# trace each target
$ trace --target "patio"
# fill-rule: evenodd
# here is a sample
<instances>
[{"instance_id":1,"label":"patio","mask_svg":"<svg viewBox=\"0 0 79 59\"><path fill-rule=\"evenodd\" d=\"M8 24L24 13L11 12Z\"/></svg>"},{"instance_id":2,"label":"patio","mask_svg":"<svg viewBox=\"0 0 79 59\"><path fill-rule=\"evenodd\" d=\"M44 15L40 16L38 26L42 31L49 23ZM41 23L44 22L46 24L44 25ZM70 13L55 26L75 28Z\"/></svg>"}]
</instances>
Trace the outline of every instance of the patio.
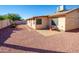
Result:
<instances>
[{"instance_id":1,"label":"patio","mask_svg":"<svg viewBox=\"0 0 79 59\"><path fill-rule=\"evenodd\" d=\"M36 30L38 33L46 37L59 34L61 33L63 33L55 30Z\"/></svg>"},{"instance_id":2,"label":"patio","mask_svg":"<svg viewBox=\"0 0 79 59\"><path fill-rule=\"evenodd\" d=\"M41 34L35 30L34 30L30 28L26 25L18 25L16 29L10 28L9 27L2 30L0 30L0 52L10 52L8 53L15 52L13 53L18 52L22 52L26 53L24 52L34 53L32 52L37 53L46 53L51 52L51 53L66 52L79 52L79 45L78 47L79 43L79 38L78 40L79 36L79 30L78 28L76 33L76 31L74 32L75 31L66 32L58 33L54 32L57 34L53 34L51 33L54 33L50 31L51 35L50 33L49 35L48 33L49 31L45 32L47 31L42 31L46 33L45 34ZM46 34L48 35L45 35Z\"/></svg>"}]
</instances>

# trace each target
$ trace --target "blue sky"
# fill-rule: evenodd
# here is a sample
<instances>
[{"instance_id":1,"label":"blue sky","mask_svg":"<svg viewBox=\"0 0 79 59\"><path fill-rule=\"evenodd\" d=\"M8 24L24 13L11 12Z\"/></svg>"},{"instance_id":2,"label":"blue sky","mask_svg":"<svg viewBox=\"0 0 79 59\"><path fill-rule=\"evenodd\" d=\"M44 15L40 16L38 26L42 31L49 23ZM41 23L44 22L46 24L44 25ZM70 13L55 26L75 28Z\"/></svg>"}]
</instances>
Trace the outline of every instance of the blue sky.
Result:
<instances>
[{"instance_id":1,"label":"blue sky","mask_svg":"<svg viewBox=\"0 0 79 59\"><path fill-rule=\"evenodd\" d=\"M6 14L9 13L16 13L20 15L21 17L26 19L27 18L34 16L47 15L52 14L56 12L57 7L59 7L59 5L0 5L0 15ZM79 5L66 5L65 8L68 9L79 8Z\"/></svg>"}]
</instances>

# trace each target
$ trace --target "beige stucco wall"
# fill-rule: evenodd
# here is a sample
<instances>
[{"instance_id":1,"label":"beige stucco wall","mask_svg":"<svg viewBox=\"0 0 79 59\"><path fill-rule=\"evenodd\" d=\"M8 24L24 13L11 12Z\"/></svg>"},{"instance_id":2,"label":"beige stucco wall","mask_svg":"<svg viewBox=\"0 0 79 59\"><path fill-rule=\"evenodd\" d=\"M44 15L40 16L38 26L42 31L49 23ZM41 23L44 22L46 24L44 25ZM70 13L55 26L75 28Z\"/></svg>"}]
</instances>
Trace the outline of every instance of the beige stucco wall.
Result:
<instances>
[{"instance_id":1,"label":"beige stucco wall","mask_svg":"<svg viewBox=\"0 0 79 59\"><path fill-rule=\"evenodd\" d=\"M32 20L32 22L31 26L35 29L36 29L36 20Z\"/></svg>"},{"instance_id":2,"label":"beige stucco wall","mask_svg":"<svg viewBox=\"0 0 79 59\"><path fill-rule=\"evenodd\" d=\"M48 24L48 20L49 22L48 17L39 17L32 20L31 18L31 20L27 20L27 25L32 28L35 29L42 29L47 28ZM42 19L42 24L38 25L36 23L36 19Z\"/></svg>"},{"instance_id":3,"label":"beige stucco wall","mask_svg":"<svg viewBox=\"0 0 79 59\"><path fill-rule=\"evenodd\" d=\"M64 17L59 17L58 20L58 26L57 26L60 31L65 31L65 22L66 18Z\"/></svg>"},{"instance_id":4,"label":"beige stucco wall","mask_svg":"<svg viewBox=\"0 0 79 59\"><path fill-rule=\"evenodd\" d=\"M74 11L67 14L65 15L67 16L59 17L58 18L58 26L57 26L60 31L66 31L74 29L79 28L79 11L77 10Z\"/></svg>"},{"instance_id":5,"label":"beige stucco wall","mask_svg":"<svg viewBox=\"0 0 79 59\"><path fill-rule=\"evenodd\" d=\"M36 29L36 20L27 20L27 24L28 26L34 28L32 29Z\"/></svg>"},{"instance_id":6,"label":"beige stucco wall","mask_svg":"<svg viewBox=\"0 0 79 59\"><path fill-rule=\"evenodd\" d=\"M69 30L70 30L74 29L79 28L79 11L77 10L75 11L74 11L66 15L66 31Z\"/></svg>"},{"instance_id":7,"label":"beige stucco wall","mask_svg":"<svg viewBox=\"0 0 79 59\"><path fill-rule=\"evenodd\" d=\"M60 31L65 31L74 29L79 28L79 10L75 10L75 11L69 13L64 16L60 17L58 17L58 26L57 26ZM30 20L30 22L27 21L27 24L31 27L35 29L43 29L49 26L51 26L51 24L50 23L52 22L50 22L51 18L45 17L39 17L39 19L42 19L42 24L38 25L36 25L36 20Z\"/></svg>"},{"instance_id":8,"label":"beige stucco wall","mask_svg":"<svg viewBox=\"0 0 79 59\"><path fill-rule=\"evenodd\" d=\"M42 19L42 24L38 25L36 25L36 29L44 29L48 27L49 21L48 17L40 17L38 18Z\"/></svg>"}]
</instances>

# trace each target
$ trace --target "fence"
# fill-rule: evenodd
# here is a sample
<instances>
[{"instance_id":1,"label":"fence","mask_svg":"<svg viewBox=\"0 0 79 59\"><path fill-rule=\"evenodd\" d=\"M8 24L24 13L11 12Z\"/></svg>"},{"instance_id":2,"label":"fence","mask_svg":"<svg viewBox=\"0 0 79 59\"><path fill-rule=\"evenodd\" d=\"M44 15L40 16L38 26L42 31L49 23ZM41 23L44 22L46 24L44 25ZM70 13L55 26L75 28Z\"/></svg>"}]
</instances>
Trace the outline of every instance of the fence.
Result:
<instances>
[{"instance_id":1,"label":"fence","mask_svg":"<svg viewBox=\"0 0 79 59\"><path fill-rule=\"evenodd\" d=\"M10 20L0 20L0 29L4 28L10 25L11 25Z\"/></svg>"}]
</instances>

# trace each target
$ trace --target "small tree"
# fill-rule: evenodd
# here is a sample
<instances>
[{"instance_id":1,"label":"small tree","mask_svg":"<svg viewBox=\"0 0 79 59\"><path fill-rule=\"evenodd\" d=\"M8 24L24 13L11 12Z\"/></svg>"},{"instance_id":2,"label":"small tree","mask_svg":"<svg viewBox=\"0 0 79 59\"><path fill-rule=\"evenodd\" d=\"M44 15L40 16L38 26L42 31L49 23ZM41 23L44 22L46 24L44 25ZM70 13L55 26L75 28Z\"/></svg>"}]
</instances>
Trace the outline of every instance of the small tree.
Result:
<instances>
[{"instance_id":1,"label":"small tree","mask_svg":"<svg viewBox=\"0 0 79 59\"><path fill-rule=\"evenodd\" d=\"M8 14L8 18L12 20L13 21L20 20L22 18L17 14Z\"/></svg>"},{"instance_id":2,"label":"small tree","mask_svg":"<svg viewBox=\"0 0 79 59\"><path fill-rule=\"evenodd\" d=\"M4 16L0 15L0 20L4 20Z\"/></svg>"},{"instance_id":3,"label":"small tree","mask_svg":"<svg viewBox=\"0 0 79 59\"><path fill-rule=\"evenodd\" d=\"M0 17L0 21L4 20L4 18L1 14ZM0 25L1 29L3 25L2 26L2 22L0 22L1 27Z\"/></svg>"},{"instance_id":4,"label":"small tree","mask_svg":"<svg viewBox=\"0 0 79 59\"><path fill-rule=\"evenodd\" d=\"M11 13L6 15L5 14L5 18L6 18L12 21L12 25L15 27L16 26L16 22L17 20L21 20L21 19L20 15Z\"/></svg>"}]
</instances>

